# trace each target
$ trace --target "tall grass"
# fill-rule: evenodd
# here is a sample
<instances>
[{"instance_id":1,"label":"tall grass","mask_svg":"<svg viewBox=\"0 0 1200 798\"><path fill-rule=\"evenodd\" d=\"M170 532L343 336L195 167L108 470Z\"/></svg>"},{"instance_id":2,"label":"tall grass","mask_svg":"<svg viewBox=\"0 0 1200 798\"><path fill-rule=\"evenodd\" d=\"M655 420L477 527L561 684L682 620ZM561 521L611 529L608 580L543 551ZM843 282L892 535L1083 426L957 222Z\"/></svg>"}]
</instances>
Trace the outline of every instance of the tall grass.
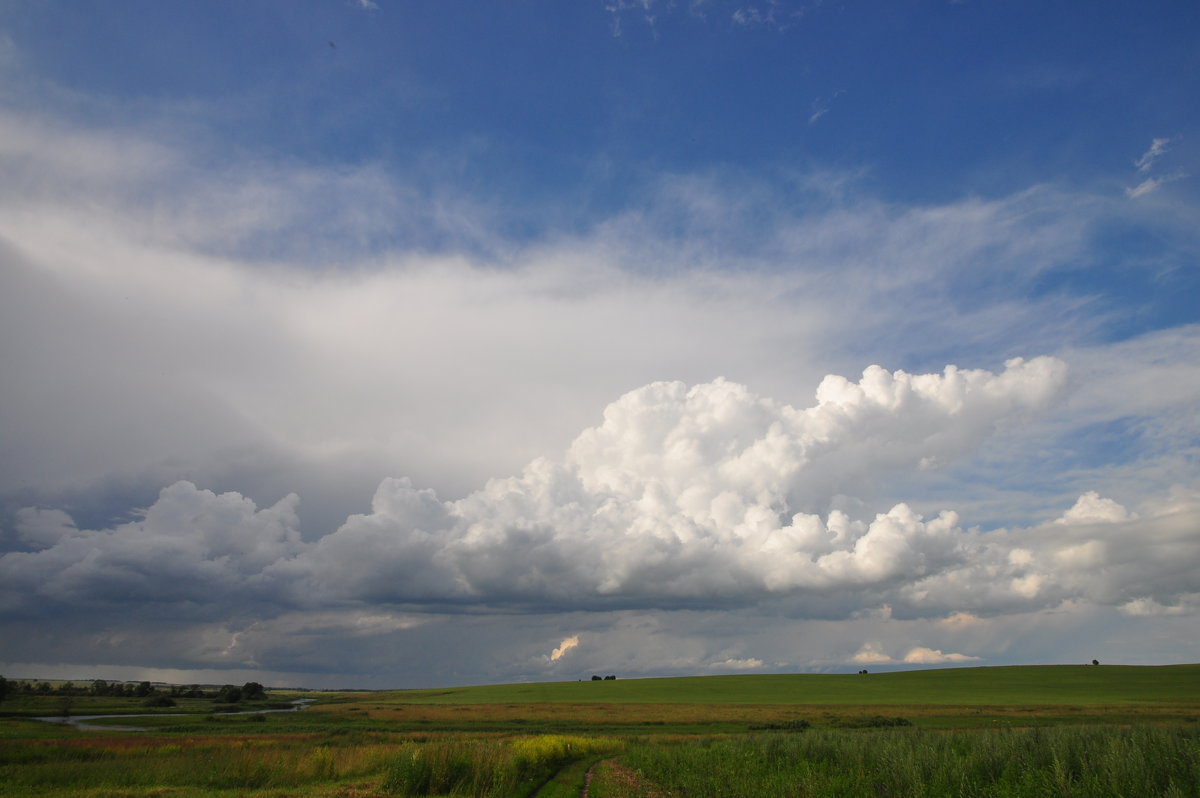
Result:
<instances>
[{"instance_id":1,"label":"tall grass","mask_svg":"<svg viewBox=\"0 0 1200 798\"><path fill-rule=\"evenodd\" d=\"M664 792L696 798L757 798L761 796L956 796L1020 798L1028 796L1200 796L1200 730L1149 727L1131 728L1065 728L947 733L912 730L866 731L813 731L798 735L771 735L675 743L644 743L632 746L622 758L624 764Z\"/></svg>"},{"instance_id":2,"label":"tall grass","mask_svg":"<svg viewBox=\"0 0 1200 798\"><path fill-rule=\"evenodd\" d=\"M135 792L158 789L242 790L290 788L368 776L381 772L399 747L393 744L332 746L307 740L254 739L167 743L160 740L143 744L125 745L116 740L80 745L50 745L42 743L6 743L0 750L0 796L57 795L99 789Z\"/></svg>"},{"instance_id":3,"label":"tall grass","mask_svg":"<svg viewBox=\"0 0 1200 798\"><path fill-rule=\"evenodd\" d=\"M615 752L621 744L611 739L550 735L507 740L449 740L409 745L395 758L383 782L384 792L402 796L446 795L497 798L528 795L566 764Z\"/></svg>"}]
</instances>

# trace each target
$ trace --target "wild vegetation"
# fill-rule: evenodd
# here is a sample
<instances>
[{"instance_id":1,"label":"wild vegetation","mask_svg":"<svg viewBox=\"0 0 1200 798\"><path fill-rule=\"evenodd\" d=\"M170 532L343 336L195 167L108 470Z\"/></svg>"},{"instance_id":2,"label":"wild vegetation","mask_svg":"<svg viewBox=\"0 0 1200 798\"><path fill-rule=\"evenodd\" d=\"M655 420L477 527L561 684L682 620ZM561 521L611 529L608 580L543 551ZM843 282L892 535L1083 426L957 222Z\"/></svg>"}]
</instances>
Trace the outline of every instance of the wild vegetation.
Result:
<instances>
[{"instance_id":1,"label":"wild vegetation","mask_svg":"<svg viewBox=\"0 0 1200 798\"><path fill-rule=\"evenodd\" d=\"M865 675L751 676L630 680L361 693L306 693L317 702L305 711L239 715L230 712L283 706L300 694L239 688L240 703L225 688L199 688L199 698L158 685L157 694L178 696L175 708L145 707L147 695L88 695L71 696L79 702L139 716L89 721L112 730L82 730L32 719L59 713L58 687L8 690L0 713L0 797L282 796L579 796L586 780L589 798L741 796L909 795L934 796L1132 795L1200 796L1200 666L1132 668L1090 667L985 668Z\"/></svg>"},{"instance_id":2,"label":"wild vegetation","mask_svg":"<svg viewBox=\"0 0 1200 798\"><path fill-rule=\"evenodd\" d=\"M1132 729L1107 726L1092 728L1003 729L983 733L953 733L913 730L854 733L820 730L798 735L781 735L661 742L639 742L627 748L621 762L659 791L691 798L805 796L1117 796L1195 796L1200 786L1200 729L1147 727Z\"/></svg>"}]
</instances>

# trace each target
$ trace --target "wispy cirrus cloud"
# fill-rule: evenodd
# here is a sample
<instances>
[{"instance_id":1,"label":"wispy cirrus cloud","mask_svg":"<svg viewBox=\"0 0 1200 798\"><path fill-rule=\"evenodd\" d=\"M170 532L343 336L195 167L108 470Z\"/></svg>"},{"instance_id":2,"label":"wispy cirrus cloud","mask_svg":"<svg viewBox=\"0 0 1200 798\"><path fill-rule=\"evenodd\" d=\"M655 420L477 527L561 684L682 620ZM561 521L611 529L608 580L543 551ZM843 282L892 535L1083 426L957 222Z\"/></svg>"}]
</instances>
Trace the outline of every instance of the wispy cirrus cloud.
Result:
<instances>
[{"instance_id":1,"label":"wispy cirrus cloud","mask_svg":"<svg viewBox=\"0 0 1200 798\"><path fill-rule=\"evenodd\" d=\"M1167 175L1156 177L1147 177L1136 185L1126 189L1126 195L1130 198L1139 198L1150 194L1156 191L1164 185L1187 177L1186 173L1177 170ZM1149 149L1134 162L1139 174L1148 174L1155 166L1158 160L1168 152L1168 146L1174 140L1170 138L1154 138Z\"/></svg>"},{"instance_id":2,"label":"wispy cirrus cloud","mask_svg":"<svg viewBox=\"0 0 1200 798\"><path fill-rule=\"evenodd\" d=\"M1126 189L1126 195L1131 198L1138 198L1156 192L1161 186L1184 178L1188 175L1182 172L1177 172L1170 175L1154 178L1148 178L1134 186Z\"/></svg>"},{"instance_id":3,"label":"wispy cirrus cloud","mask_svg":"<svg viewBox=\"0 0 1200 798\"><path fill-rule=\"evenodd\" d=\"M1134 163L1139 172L1148 172L1162 155L1165 154L1172 139L1168 138L1154 138L1149 149L1138 158Z\"/></svg>"}]
</instances>

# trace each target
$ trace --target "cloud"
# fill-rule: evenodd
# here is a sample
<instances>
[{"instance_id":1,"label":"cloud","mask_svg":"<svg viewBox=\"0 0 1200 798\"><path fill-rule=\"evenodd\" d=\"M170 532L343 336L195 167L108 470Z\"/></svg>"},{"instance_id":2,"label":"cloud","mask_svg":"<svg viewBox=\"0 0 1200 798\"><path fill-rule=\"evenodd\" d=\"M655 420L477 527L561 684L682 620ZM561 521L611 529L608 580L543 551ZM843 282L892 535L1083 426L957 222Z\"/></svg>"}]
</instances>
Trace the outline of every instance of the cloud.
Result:
<instances>
[{"instance_id":1,"label":"cloud","mask_svg":"<svg viewBox=\"0 0 1200 798\"><path fill-rule=\"evenodd\" d=\"M1148 178L1137 185L1126 189L1126 195L1131 198L1138 198L1149 194L1155 191L1163 185L1174 181L1182 179L1188 175L1182 172L1177 172L1170 175L1157 178Z\"/></svg>"},{"instance_id":2,"label":"cloud","mask_svg":"<svg viewBox=\"0 0 1200 798\"><path fill-rule=\"evenodd\" d=\"M1124 521L1129 518L1129 513L1124 507L1110 499L1102 497L1094 491L1089 491L1079 497L1075 505L1071 508L1060 518L1054 522L1058 524L1080 524L1102 522L1110 523Z\"/></svg>"},{"instance_id":3,"label":"cloud","mask_svg":"<svg viewBox=\"0 0 1200 798\"><path fill-rule=\"evenodd\" d=\"M858 664L890 664L894 663L893 658L882 651L877 643L868 642L863 644L861 648L853 655L851 656L849 661Z\"/></svg>"},{"instance_id":4,"label":"cloud","mask_svg":"<svg viewBox=\"0 0 1200 798\"><path fill-rule=\"evenodd\" d=\"M0 311L16 333L0 340L7 376L0 391L9 419L0 456L0 482L7 502L85 505L91 496L112 497L114 484L142 505L178 478L270 502L290 491L301 493L305 534L313 538L347 517L389 472L456 498L567 443L611 397L662 378L699 385L719 373L776 397L802 397L828 371L904 362L920 350L920 369L962 359L995 364L1015 351L1040 352L1074 328L1072 304L1060 296L1031 302L1024 288L1041 272L1082 260L1092 200L1043 188L997 199L908 207L884 204L814 177L798 198L722 175L663 177L645 188L640 202L575 234L548 234L519 245L496 236L492 211L444 189L428 195L373 167L330 170L245 161L214 169L187 152L134 131L85 129L11 112L2 118L13 179L0 184ZM107 498L79 522L103 521L123 508ZM999 274L982 302L970 274Z\"/></svg>"},{"instance_id":5,"label":"cloud","mask_svg":"<svg viewBox=\"0 0 1200 798\"><path fill-rule=\"evenodd\" d=\"M883 651L878 642L867 642L851 657L848 662L865 665L894 665L898 664L925 665L960 663L978 661L982 658L958 653L946 653L942 651L921 646L913 647L900 659L895 658Z\"/></svg>"},{"instance_id":6,"label":"cloud","mask_svg":"<svg viewBox=\"0 0 1200 798\"><path fill-rule=\"evenodd\" d=\"M1167 145L1172 142L1170 138L1154 138L1150 148L1135 161L1135 165L1139 172L1148 172L1153 166L1156 160L1164 154L1167 150Z\"/></svg>"},{"instance_id":7,"label":"cloud","mask_svg":"<svg viewBox=\"0 0 1200 798\"><path fill-rule=\"evenodd\" d=\"M28 509L18 514L17 535L35 550L10 552L0 557L0 572L5 586L0 590L0 607L41 601L68 604L82 601L96 606L146 602L204 607L209 613L262 596L260 581L265 570L302 550L295 511L299 499L294 493L261 510L251 501L236 493L215 494L184 481L163 489L159 497L140 520L104 530L79 530L62 512Z\"/></svg>"},{"instance_id":8,"label":"cloud","mask_svg":"<svg viewBox=\"0 0 1200 798\"><path fill-rule=\"evenodd\" d=\"M1052 358L1011 359L1002 373L948 367L942 374L912 375L870 367L856 383L834 375L820 382L815 405L801 410L755 395L743 386L723 380L689 387L681 383L654 383L626 394L605 409L603 423L580 434L561 460L536 459L517 476L494 480L461 500L445 501L407 479L384 479L374 495L370 513L350 516L338 530L307 545L300 540L294 493L264 510L236 493L215 494L182 481L164 490L142 519L107 530L79 532L61 512L24 511L19 534L40 550L5 554L0 563L13 594L43 601L191 601L214 591L229 600L251 597L298 606L334 606L341 602L427 602L657 607L692 601L714 606L774 595L890 591L962 565L964 535L952 511L927 520L902 503L864 523L835 510L823 518L812 511L863 479L922 463L947 461L977 446L999 421L1046 407L1064 386L1065 366Z\"/></svg>"},{"instance_id":9,"label":"cloud","mask_svg":"<svg viewBox=\"0 0 1200 798\"><path fill-rule=\"evenodd\" d=\"M756 658L730 658L721 661L712 663L709 667L716 670L755 670L763 668L764 664L763 660Z\"/></svg>"},{"instance_id":10,"label":"cloud","mask_svg":"<svg viewBox=\"0 0 1200 798\"><path fill-rule=\"evenodd\" d=\"M1187 175L1181 171L1177 171L1171 174L1159 177L1147 177L1135 186L1126 188L1126 195L1130 198L1140 198L1156 191L1164 184L1185 178ZM1154 138L1151 147L1134 162L1139 173L1146 174L1150 172L1156 163L1168 150L1168 146L1173 140L1169 138Z\"/></svg>"},{"instance_id":11,"label":"cloud","mask_svg":"<svg viewBox=\"0 0 1200 798\"><path fill-rule=\"evenodd\" d=\"M954 566L904 588L905 600L895 602L906 614L925 608L944 607L977 614L991 614L1057 606L1065 602L1080 601L1101 606L1149 610L1148 599L1164 606L1177 606L1196 591L1195 571L1200 565L1200 538L1194 533L1200 517L1200 502L1192 492L1174 492L1149 500L1143 514L1126 516L1116 503L1085 494L1063 518L1037 526L979 533L962 543L973 551L961 566Z\"/></svg>"},{"instance_id":12,"label":"cloud","mask_svg":"<svg viewBox=\"0 0 1200 798\"><path fill-rule=\"evenodd\" d=\"M553 650L550 656L550 661L558 661L569 651L579 646L580 640L579 636L577 635L563 639L559 646Z\"/></svg>"},{"instance_id":13,"label":"cloud","mask_svg":"<svg viewBox=\"0 0 1200 798\"><path fill-rule=\"evenodd\" d=\"M805 5L797 5L780 0L767 0L762 4L754 4L737 7L732 13L730 18L737 25L744 28L765 27L779 31L785 31L819 4Z\"/></svg>"},{"instance_id":14,"label":"cloud","mask_svg":"<svg viewBox=\"0 0 1200 798\"><path fill-rule=\"evenodd\" d=\"M1120 612L1125 615L1133 617L1146 618L1168 616L1191 616L1200 612L1200 593L1181 594L1177 598L1177 603L1165 606L1152 598L1144 597L1133 599L1119 607Z\"/></svg>"},{"instance_id":15,"label":"cloud","mask_svg":"<svg viewBox=\"0 0 1200 798\"><path fill-rule=\"evenodd\" d=\"M813 125L827 114L830 110L832 103L845 91L837 90L828 98L818 98L814 100L811 105L811 113L808 120L809 126Z\"/></svg>"},{"instance_id":16,"label":"cloud","mask_svg":"<svg viewBox=\"0 0 1200 798\"><path fill-rule=\"evenodd\" d=\"M488 675L545 674L548 646L570 628L584 640L562 667L595 655L595 669L668 673L726 662L824 662L765 633L742 646L762 613L806 631L830 618L855 628L854 644L830 631L828 650L850 651L882 627L922 630L904 643L879 635L893 653L918 640L933 652L973 651L1008 620L1088 614L1108 621L1186 623L1197 593L1195 422L1198 395L1197 328L1182 326L1112 343L1078 294L1034 295L1042 277L1094 259L1092 232L1134 204L1043 186L1005 196L923 205L892 205L864 195L846 176L798 175L795 193L721 174L666 176L640 189L637 203L586 228L505 241L487 207L417 191L372 166L337 171L244 162L209 170L182 151L134 132L86 130L10 113L0 130L7 180L0 182L1 403L0 482L11 523L0 538L0 614L24 661L132 662L140 654L172 666L355 669L355 657L386 669L400 650L461 661L474 651L456 635L488 640ZM941 367L943 363L998 364L1016 352L1057 352L990 370ZM1084 444L1118 426L1125 436L1100 459ZM739 624L708 645L713 618L736 614ZM513 638L487 629L488 609L503 609ZM54 617L55 635L27 635L28 620ZM687 612L695 619L688 633L671 630ZM318 639L325 654L299 648Z\"/></svg>"},{"instance_id":17,"label":"cloud","mask_svg":"<svg viewBox=\"0 0 1200 798\"><path fill-rule=\"evenodd\" d=\"M982 658L956 653L944 653L940 650L923 647L914 647L903 658L903 662L907 664L919 664L923 665L934 664L959 663L978 661Z\"/></svg>"},{"instance_id":18,"label":"cloud","mask_svg":"<svg viewBox=\"0 0 1200 798\"><path fill-rule=\"evenodd\" d=\"M819 4L801 4L780 0L765 0L761 3L747 5L738 0L697 0L684 4L654 0L603 0L603 7L611 16L611 31L615 37L620 37L625 31L623 20L628 13L643 21L653 32L657 22L679 13L685 13L693 18L707 21L711 19L726 20L739 28L764 28L784 32Z\"/></svg>"},{"instance_id":19,"label":"cloud","mask_svg":"<svg viewBox=\"0 0 1200 798\"><path fill-rule=\"evenodd\" d=\"M906 573L910 579L956 559L957 518L951 512L927 521L903 504L865 524L833 511L826 520L811 512L870 474L953 458L978 444L1001 418L1046 406L1061 388L1066 372L1058 360L1011 360L1002 374L948 368L942 375L911 375L869 368L858 383L830 376L819 385L816 406L800 410L753 395L743 386L722 380L690 387L680 383L654 383L625 395L605 409L603 424L580 433L562 461L536 459L518 476L490 481L484 489L450 503L403 480L386 480L376 492L371 515L356 516L286 566L306 573L310 592L333 599L494 601L514 600L655 605L665 601L720 602L795 591L884 584Z\"/></svg>"},{"instance_id":20,"label":"cloud","mask_svg":"<svg viewBox=\"0 0 1200 798\"><path fill-rule=\"evenodd\" d=\"M963 612L956 612L938 622L950 628L967 628L979 625L982 621L979 617L971 613Z\"/></svg>"},{"instance_id":21,"label":"cloud","mask_svg":"<svg viewBox=\"0 0 1200 798\"><path fill-rule=\"evenodd\" d=\"M616 38L620 38L624 32L622 21L626 12L633 12L643 20L653 32L659 11L656 0L603 0L603 9L611 15L610 26L611 34ZM669 3L666 10L670 9Z\"/></svg>"}]
</instances>

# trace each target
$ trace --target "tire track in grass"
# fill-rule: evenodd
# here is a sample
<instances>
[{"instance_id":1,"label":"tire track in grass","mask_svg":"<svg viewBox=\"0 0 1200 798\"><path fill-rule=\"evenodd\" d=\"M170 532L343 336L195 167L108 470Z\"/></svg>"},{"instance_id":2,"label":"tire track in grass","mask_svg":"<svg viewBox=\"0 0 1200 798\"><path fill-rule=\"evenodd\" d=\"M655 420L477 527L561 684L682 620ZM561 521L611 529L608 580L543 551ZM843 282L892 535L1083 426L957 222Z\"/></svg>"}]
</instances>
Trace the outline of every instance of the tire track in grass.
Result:
<instances>
[{"instance_id":1,"label":"tire track in grass","mask_svg":"<svg viewBox=\"0 0 1200 798\"><path fill-rule=\"evenodd\" d=\"M616 790L615 795L632 796L639 798L668 798L669 794L649 783L642 777L625 767L615 757L603 759L593 762L584 775L583 781L579 794L580 798L590 798L590 790L593 781L598 774L597 769L604 770L605 786L608 791Z\"/></svg>"},{"instance_id":2,"label":"tire track in grass","mask_svg":"<svg viewBox=\"0 0 1200 798\"><path fill-rule=\"evenodd\" d=\"M578 796L587 797L594 768L599 764L601 760L591 759L582 759L567 764L557 771L535 790L530 793L530 798L574 798Z\"/></svg>"},{"instance_id":3,"label":"tire track in grass","mask_svg":"<svg viewBox=\"0 0 1200 798\"><path fill-rule=\"evenodd\" d=\"M591 783L595 769L599 763L599 762L592 764L585 773L580 793L580 798L589 798L589 792Z\"/></svg>"}]
</instances>

